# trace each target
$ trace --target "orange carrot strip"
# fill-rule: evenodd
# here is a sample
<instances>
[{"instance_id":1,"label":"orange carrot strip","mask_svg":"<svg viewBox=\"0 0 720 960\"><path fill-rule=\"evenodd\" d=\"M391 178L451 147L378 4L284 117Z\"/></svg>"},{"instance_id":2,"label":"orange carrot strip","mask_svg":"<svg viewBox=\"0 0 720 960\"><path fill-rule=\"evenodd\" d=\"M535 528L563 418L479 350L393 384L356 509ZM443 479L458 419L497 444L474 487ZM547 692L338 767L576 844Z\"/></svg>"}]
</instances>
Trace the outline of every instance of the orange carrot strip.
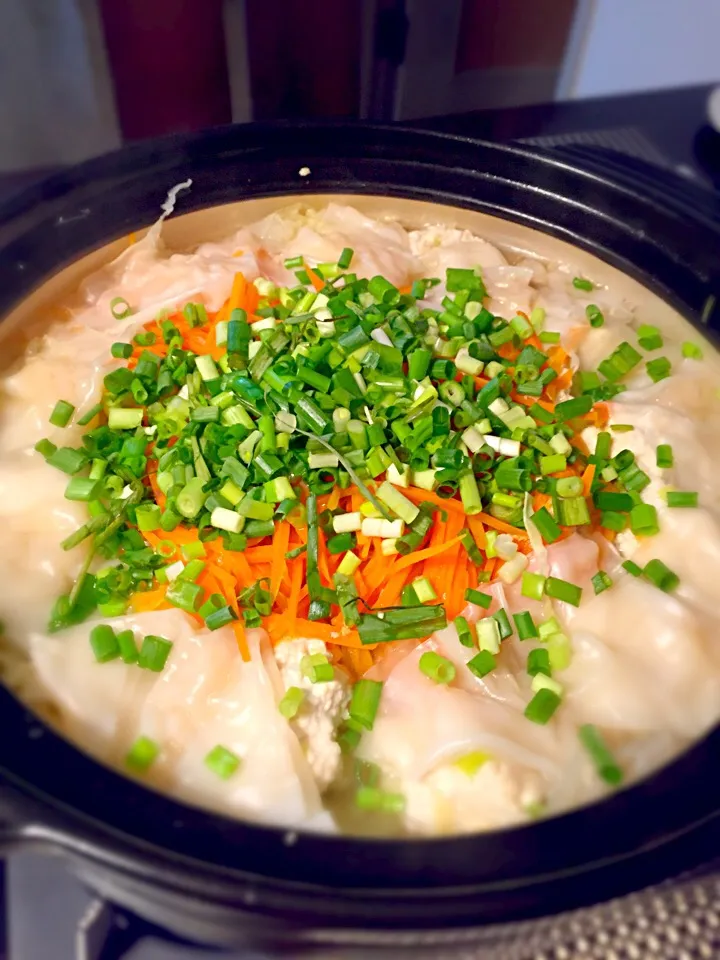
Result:
<instances>
[{"instance_id":1,"label":"orange carrot strip","mask_svg":"<svg viewBox=\"0 0 720 960\"><path fill-rule=\"evenodd\" d=\"M248 284L242 272L237 272L234 277L230 296L227 303L227 315L228 319L234 309L241 308L246 309L246 296Z\"/></svg>"},{"instance_id":2,"label":"orange carrot strip","mask_svg":"<svg viewBox=\"0 0 720 960\"><path fill-rule=\"evenodd\" d=\"M582 475L583 487L584 496L589 496L591 491L591 487L594 477L596 467L595 464L588 464Z\"/></svg>"},{"instance_id":3,"label":"orange carrot strip","mask_svg":"<svg viewBox=\"0 0 720 960\"><path fill-rule=\"evenodd\" d=\"M448 515L446 527L445 536L449 539L457 538L464 526L465 517L457 513L452 513Z\"/></svg>"},{"instance_id":4,"label":"orange carrot strip","mask_svg":"<svg viewBox=\"0 0 720 960\"><path fill-rule=\"evenodd\" d=\"M246 637L244 624L241 619L232 623L232 627L235 634L236 640L242 659L247 662L251 659L248 645Z\"/></svg>"},{"instance_id":5,"label":"orange carrot strip","mask_svg":"<svg viewBox=\"0 0 720 960\"><path fill-rule=\"evenodd\" d=\"M307 272L311 282L315 290L318 291L322 290L325 285L325 281L313 270L308 266L304 266Z\"/></svg>"},{"instance_id":6,"label":"orange carrot strip","mask_svg":"<svg viewBox=\"0 0 720 960\"><path fill-rule=\"evenodd\" d=\"M291 568L290 573L291 587L287 611L288 621L291 632L295 632L295 622L297 617L304 570L304 559L300 557L291 562Z\"/></svg>"},{"instance_id":7,"label":"orange carrot strip","mask_svg":"<svg viewBox=\"0 0 720 960\"><path fill-rule=\"evenodd\" d=\"M419 504L425 501L435 504L450 513L457 512L464 515L464 508L462 504L459 500L449 499L444 499L432 492L423 490L419 488L409 487L402 490L403 494L415 504Z\"/></svg>"},{"instance_id":8,"label":"orange carrot strip","mask_svg":"<svg viewBox=\"0 0 720 960\"><path fill-rule=\"evenodd\" d=\"M475 542L480 550L485 550L487 541L484 526L482 521L477 515L467 516L467 523Z\"/></svg>"},{"instance_id":9,"label":"orange carrot strip","mask_svg":"<svg viewBox=\"0 0 720 960\"><path fill-rule=\"evenodd\" d=\"M482 512L477 515L485 525L499 531L508 533L514 537L527 538L528 534L526 530L515 527L488 514Z\"/></svg>"},{"instance_id":10,"label":"orange carrot strip","mask_svg":"<svg viewBox=\"0 0 720 960\"><path fill-rule=\"evenodd\" d=\"M377 599L376 606L381 607L386 607L398 605L401 596L402 590L409 576L409 571L405 570L400 570L399 572L395 572L387 580Z\"/></svg>"},{"instance_id":11,"label":"orange carrot strip","mask_svg":"<svg viewBox=\"0 0 720 960\"><path fill-rule=\"evenodd\" d=\"M166 586L162 585L153 590L135 593L130 601L134 612L139 613L156 610L166 603L165 597L166 591Z\"/></svg>"},{"instance_id":12,"label":"orange carrot strip","mask_svg":"<svg viewBox=\"0 0 720 960\"><path fill-rule=\"evenodd\" d=\"M460 537L458 536L449 541L437 543L422 550L414 551L407 555L396 559L394 567L394 571L401 571L424 561L440 555L454 548L460 541Z\"/></svg>"},{"instance_id":13,"label":"orange carrot strip","mask_svg":"<svg viewBox=\"0 0 720 960\"><path fill-rule=\"evenodd\" d=\"M275 555L274 545L270 544L253 547L246 549L244 553L248 562L252 564L259 563L265 563L272 562Z\"/></svg>"},{"instance_id":14,"label":"orange carrot strip","mask_svg":"<svg viewBox=\"0 0 720 960\"><path fill-rule=\"evenodd\" d=\"M443 558L442 565L437 580L439 598L447 605L449 601L456 569L457 567L459 554L464 552L460 546L456 545L448 555Z\"/></svg>"},{"instance_id":15,"label":"orange carrot strip","mask_svg":"<svg viewBox=\"0 0 720 960\"><path fill-rule=\"evenodd\" d=\"M281 522L276 526L274 534L272 547L273 553L271 564L271 591L274 599L276 598L280 587L280 582L287 574L287 561L285 555L288 550L290 531L290 525L286 522Z\"/></svg>"}]
</instances>

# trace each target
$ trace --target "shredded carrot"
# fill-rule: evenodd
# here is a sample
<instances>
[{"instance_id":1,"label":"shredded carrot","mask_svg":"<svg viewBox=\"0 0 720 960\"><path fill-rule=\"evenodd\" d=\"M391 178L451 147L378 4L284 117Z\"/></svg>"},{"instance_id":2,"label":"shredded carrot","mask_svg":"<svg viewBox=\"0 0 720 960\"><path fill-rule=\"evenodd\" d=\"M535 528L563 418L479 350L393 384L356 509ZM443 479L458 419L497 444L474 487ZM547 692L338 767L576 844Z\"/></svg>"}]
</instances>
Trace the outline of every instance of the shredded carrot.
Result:
<instances>
[{"instance_id":1,"label":"shredded carrot","mask_svg":"<svg viewBox=\"0 0 720 960\"><path fill-rule=\"evenodd\" d=\"M514 537L527 538L528 534L526 530L519 528L513 526L488 514L482 512L477 515L485 525L492 528L509 534Z\"/></svg>"},{"instance_id":2,"label":"shredded carrot","mask_svg":"<svg viewBox=\"0 0 720 960\"><path fill-rule=\"evenodd\" d=\"M229 299L227 303L227 313L228 319L234 309L246 309L247 296L246 296L248 284L244 275L241 271L235 274Z\"/></svg>"},{"instance_id":3,"label":"shredded carrot","mask_svg":"<svg viewBox=\"0 0 720 960\"><path fill-rule=\"evenodd\" d=\"M427 502L435 504L448 513L460 513L464 515L465 511L463 505L460 501L449 499L445 499L430 491L426 491L415 487L408 487L403 489L403 495L416 504Z\"/></svg>"},{"instance_id":4,"label":"shredded carrot","mask_svg":"<svg viewBox=\"0 0 720 960\"><path fill-rule=\"evenodd\" d=\"M388 579L377 598L375 605L379 607L389 607L397 605L399 603L402 591L407 581L409 574L407 570L401 570L397 571L397 564L395 571Z\"/></svg>"},{"instance_id":5,"label":"shredded carrot","mask_svg":"<svg viewBox=\"0 0 720 960\"><path fill-rule=\"evenodd\" d=\"M480 550L485 550L487 542L484 526L482 521L478 515L467 516L467 523L476 544Z\"/></svg>"},{"instance_id":6,"label":"shredded carrot","mask_svg":"<svg viewBox=\"0 0 720 960\"><path fill-rule=\"evenodd\" d=\"M430 546L422 550L418 550L396 560L394 567L395 571L401 571L424 561L440 555L454 548L460 541L460 537L456 535L453 539Z\"/></svg>"},{"instance_id":7,"label":"shredded carrot","mask_svg":"<svg viewBox=\"0 0 720 960\"><path fill-rule=\"evenodd\" d=\"M133 595L131 603L134 612L139 613L147 612L156 610L166 603L165 597L166 591L166 587L162 585L156 589L149 591L139 592Z\"/></svg>"},{"instance_id":8,"label":"shredded carrot","mask_svg":"<svg viewBox=\"0 0 720 960\"><path fill-rule=\"evenodd\" d=\"M278 594L281 580L287 575L287 562L285 554L288 550L290 531L290 525L286 522L282 522L276 525L272 543L273 555L271 565L271 588L274 599Z\"/></svg>"},{"instance_id":9,"label":"shredded carrot","mask_svg":"<svg viewBox=\"0 0 720 960\"><path fill-rule=\"evenodd\" d=\"M322 290L325 285L325 282L320 275L311 269L310 267L306 266L305 268L307 272L311 282L315 290L318 291Z\"/></svg>"},{"instance_id":10,"label":"shredded carrot","mask_svg":"<svg viewBox=\"0 0 720 960\"><path fill-rule=\"evenodd\" d=\"M594 477L596 468L595 464L588 464L582 475L583 489L584 496L589 496L591 491L591 487Z\"/></svg>"}]
</instances>

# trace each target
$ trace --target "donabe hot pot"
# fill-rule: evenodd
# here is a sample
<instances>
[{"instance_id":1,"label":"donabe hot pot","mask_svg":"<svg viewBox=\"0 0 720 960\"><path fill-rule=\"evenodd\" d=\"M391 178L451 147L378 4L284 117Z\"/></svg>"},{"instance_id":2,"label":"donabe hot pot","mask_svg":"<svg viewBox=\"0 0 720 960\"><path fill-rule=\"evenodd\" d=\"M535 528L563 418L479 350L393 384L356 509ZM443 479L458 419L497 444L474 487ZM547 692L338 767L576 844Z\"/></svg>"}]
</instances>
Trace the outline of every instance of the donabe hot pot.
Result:
<instances>
[{"instance_id":1,"label":"donabe hot pot","mask_svg":"<svg viewBox=\"0 0 720 960\"><path fill-rule=\"evenodd\" d=\"M0 692L0 817L4 852L30 847L63 854L86 882L107 897L176 932L204 942L232 943L251 936L374 944L408 942L403 931L451 942L473 928L550 914L616 896L666 878L709 857L720 849L720 730L714 730L671 765L602 802L530 825L495 832L437 839L378 840L323 836L227 819L171 800L109 770L57 735L4 688ZM340 198L372 213L392 213L409 226L437 222L469 228L483 237L555 259L570 259L655 312L659 324L680 315L712 332L720 320L720 229L710 215L670 193L604 174L590 162L569 162L535 150L390 127L318 124L230 127L135 146L83 164L27 191L0 209L0 314L9 337L21 337L29 319L123 249L123 238L154 223L170 186L193 179L163 230L168 247L181 250L221 236L297 199L318 204Z\"/></svg>"}]
</instances>

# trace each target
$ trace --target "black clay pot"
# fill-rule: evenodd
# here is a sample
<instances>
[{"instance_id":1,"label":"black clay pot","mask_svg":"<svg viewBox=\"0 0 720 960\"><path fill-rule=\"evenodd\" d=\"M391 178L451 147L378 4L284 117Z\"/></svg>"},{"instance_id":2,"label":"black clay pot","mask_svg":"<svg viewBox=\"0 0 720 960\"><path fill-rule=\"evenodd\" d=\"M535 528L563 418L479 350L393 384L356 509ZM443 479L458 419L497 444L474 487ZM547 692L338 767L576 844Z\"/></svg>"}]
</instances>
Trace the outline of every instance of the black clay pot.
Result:
<instances>
[{"instance_id":1,"label":"black clay pot","mask_svg":"<svg viewBox=\"0 0 720 960\"><path fill-rule=\"evenodd\" d=\"M114 900L175 931L206 942L229 943L253 936L343 942L360 929L367 944L396 943L400 931L443 931L439 939L453 940L463 929L548 914L620 894L674 874L720 851L720 730L713 731L673 764L605 801L547 821L491 833L447 839L389 841L313 836L234 821L180 804L121 777L77 750L30 714L8 691L0 691L0 838L5 852L29 844L66 854L86 881ZM0 209L0 315L7 313L49 277L87 253L155 221L169 186L192 177L193 189L181 199L180 213L252 198L309 193L370 194L427 201L482 212L571 242L643 283L690 320L712 330L720 326L720 231L715 200L653 185L652 179L626 178L581 156L563 159L538 151L392 127L321 124L230 127L143 144L88 162L35 187Z\"/></svg>"}]
</instances>

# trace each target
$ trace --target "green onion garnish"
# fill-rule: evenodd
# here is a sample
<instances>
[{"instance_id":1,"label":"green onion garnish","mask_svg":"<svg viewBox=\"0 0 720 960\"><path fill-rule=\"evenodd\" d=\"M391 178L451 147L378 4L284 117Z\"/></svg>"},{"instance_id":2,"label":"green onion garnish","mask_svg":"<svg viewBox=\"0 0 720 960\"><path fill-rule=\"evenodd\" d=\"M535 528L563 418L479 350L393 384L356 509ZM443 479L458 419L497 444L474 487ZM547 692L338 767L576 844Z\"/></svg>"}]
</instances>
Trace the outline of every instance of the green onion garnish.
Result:
<instances>
[{"instance_id":1,"label":"green onion garnish","mask_svg":"<svg viewBox=\"0 0 720 960\"><path fill-rule=\"evenodd\" d=\"M126 765L137 772L145 772L153 764L160 752L160 748L158 744L151 739L145 736L141 736L134 743L126 757Z\"/></svg>"},{"instance_id":2,"label":"green onion garnish","mask_svg":"<svg viewBox=\"0 0 720 960\"><path fill-rule=\"evenodd\" d=\"M698 492L692 491L667 491L666 498L668 507L676 508L697 507L699 498Z\"/></svg>"},{"instance_id":3,"label":"green onion garnish","mask_svg":"<svg viewBox=\"0 0 720 960\"><path fill-rule=\"evenodd\" d=\"M644 324L639 327L637 332L639 344L646 350L660 349L663 345L663 339L658 328L651 325Z\"/></svg>"},{"instance_id":4,"label":"green onion garnish","mask_svg":"<svg viewBox=\"0 0 720 960\"><path fill-rule=\"evenodd\" d=\"M604 323L604 317L598 306L591 304L586 307L586 316L592 328L600 328Z\"/></svg>"},{"instance_id":5,"label":"green onion garnish","mask_svg":"<svg viewBox=\"0 0 720 960\"><path fill-rule=\"evenodd\" d=\"M496 660L494 655L487 650L482 650L472 658L466 665L471 672L477 677L482 678L494 670L496 665Z\"/></svg>"},{"instance_id":6,"label":"green onion garnish","mask_svg":"<svg viewBox=\"0 0 720 960\"><path fill-rule=\"evenodd\" d=\"M610 576L606 572L601 570L590 579L594 590L595 596L602 592L611 587L613 582Z\"/></svg>"},{"instance_id":7,"label":"green onion garnish","mask_svg":"<svg viewBox=\"0 0 720 960\"><path fill-rule=\"evenodd\" d=\"M671 468L674 464L673 450L670 444L661 444L657 446L656 453L656 464L658 468Z\"/></svg>"},{"instance_id":8,"label":"green onion garnish","mask_svg":"<svg viewBox=\"0 0 720 960\"><path fill-rule=\"evenodd\" d=\"M545 688L541 688L535 694L527 706L524 712L525 717L535 723L542 725L546 724L551 718L561 703L561 697L555 692Z\"/></svg>"},{"instance_id":9,"label":"green onion garnish","mask_svg":"<svg viewBox=\"0 0 720 960\"><path fill-rule=\"evenodd\" d=\"M173 646L172 642L162 637L151 635L147 635L143 640L139 653L138 661L140 666L154 672L161 672L164 668Z\"/></svg>"},{"instance_id":10,"label":"green onion garnish","mask_svg":"<svg viewBox=\"0 0 720 960\"><path fill-rule=\"evenodd\" d=\"M527 663L527 671L530 676L533 677L540 673L549 677L551 674L550 658L547 649L541 648L536 648L529 653Z\"/></svg>"},{"instance_id":11,"label":"green onion garnish","mask_svg":"<svg viewBox=\"0 0 720 960\"><path fill-rule=\"evenodd\" d=\"M440 655L433 651L426 651L421 656L419 662L419 667L422 673L438 684L449 684L455 679L456 671L454 664L448 659Z\"/></svg>"},{"instance_id":12,"label":"green onion garnish","mask_svg":"<svg viewBox=\"0 0 720 960\"><path fill-rule=\"evenodd\" d=\"M594 289L594 284L590 281L584 278L577 276L573 278L572 283L575 288L582 291L589 292Z\"/></svg>"},{"instance_id":13,"label":"green onion garnish","mask_svg":"<svg viewBox=\"0 0 720 960\"><path fill-rule=\"evenodd\" d=\"M642 571L643 576L661 590L668 593L676 589L680 582L679 577L659 559L654 559L648 562Z\"/></svg>"},{"instance_id":14,"label":"green onion garnish","mask_svg":"<svg viewBox=\"0 0 720 960\"><path fill-rule=\"evenodd\" d=\"M682 357L697 360L702 360L703 356L703 351L699 346L689 341L685 341L682 345Z\"/></svg>"},{"instance_id":15,"label":"green onion garnish","mask_svg":"<svg viewBox=\"0 0 720 960\"><path fill-rule=\"evenodd\" d=\"M601 779L610 785L616 786L623 782L623 773L605 744L597 728L591 724L585 724L579 728L578 733L580 741L587 751L594 763Z\"/></svg>"},{"instance_id":16,"label":"green onion garnish","mask_svg":"<svg viewBox=\"0 0 720 960\"><path fill-rule=\"evenodd\" d=\"M111 313L115 319L124 319L132 314L133 310L125 299L121 297L116 297L110 300Z\"/></svg>"},{"instance_id":17,"label":"green onion garnish","mask_svg":"<svg viewBox=\"0 0 720 960\"><path fill-rule=\"evenodd\" d=\"M570 604L574 606L579 606L582 594L582 588L561 579L553 577L547 577L545 584L545 592L547 596Z\"/></svg>"},{"instance_id":18,"label":"green onion garnish","mask_svg":"<svg viewBox=\"0 0 720 960\"><path fill-rule=\"evenodd\" d=\"M101 624L93 628L90 634L90 644L96 659L100 663L104 663L117 658L120 654L120 650L115 633L111 627L105 624Z\"/></svg>"},{"instance_id":19,"label":"green onion garnish","mask_svg":"<svg viewBox=\"0 0 720 960\"><path fill-rule=\"evenodd\" d=\"M383 686L383 682L362 678L354 685L349 710L349 717L366 730L372 730L379 705Z\"/></svg>"},{"instance_id":20,"label":"green onion garnish","mask_svg":"<svg viewBox=\"0 0 720 960\"><path fill-rule=\"evenodd\" d=\"M469 602L486 609L490 607L493 601L493 597L481 591L470 588L465 590L465 599Z\"/></svg>"},{"instance_id":21,"label":"green onion garnish","mask_svg":"<svg viewBox=\"0 0 720 960\"><path fill-rule=\"evenodd\" d=\"M205 763L208 768L221 779L226 780L230 778L239 768L241 761L237 755L227 748L221 745L217 745L205 756Z\"/></svg>"},{"instance_id":22,"label":"green onion garnish","mask_svg":"<svg viewBox=\"0 0 720 960\"><path fill-rule=\"evenodd\" d=\"M64 400L59 400L55 406L48 421L54 426L61 428L67 426L75 410L74 405Z\"/></svg>"},{"instance_id":23,"label":"green onion garnish","mask_svg":"<svg viewBox=\"0 0 720 960\"><path fill-rule=\"evenodd\" d=\"M523 640L538 638L538 631L535 623L531 615L527 610L513 615L519 639Z\"/></svg>"}]
</instances>

